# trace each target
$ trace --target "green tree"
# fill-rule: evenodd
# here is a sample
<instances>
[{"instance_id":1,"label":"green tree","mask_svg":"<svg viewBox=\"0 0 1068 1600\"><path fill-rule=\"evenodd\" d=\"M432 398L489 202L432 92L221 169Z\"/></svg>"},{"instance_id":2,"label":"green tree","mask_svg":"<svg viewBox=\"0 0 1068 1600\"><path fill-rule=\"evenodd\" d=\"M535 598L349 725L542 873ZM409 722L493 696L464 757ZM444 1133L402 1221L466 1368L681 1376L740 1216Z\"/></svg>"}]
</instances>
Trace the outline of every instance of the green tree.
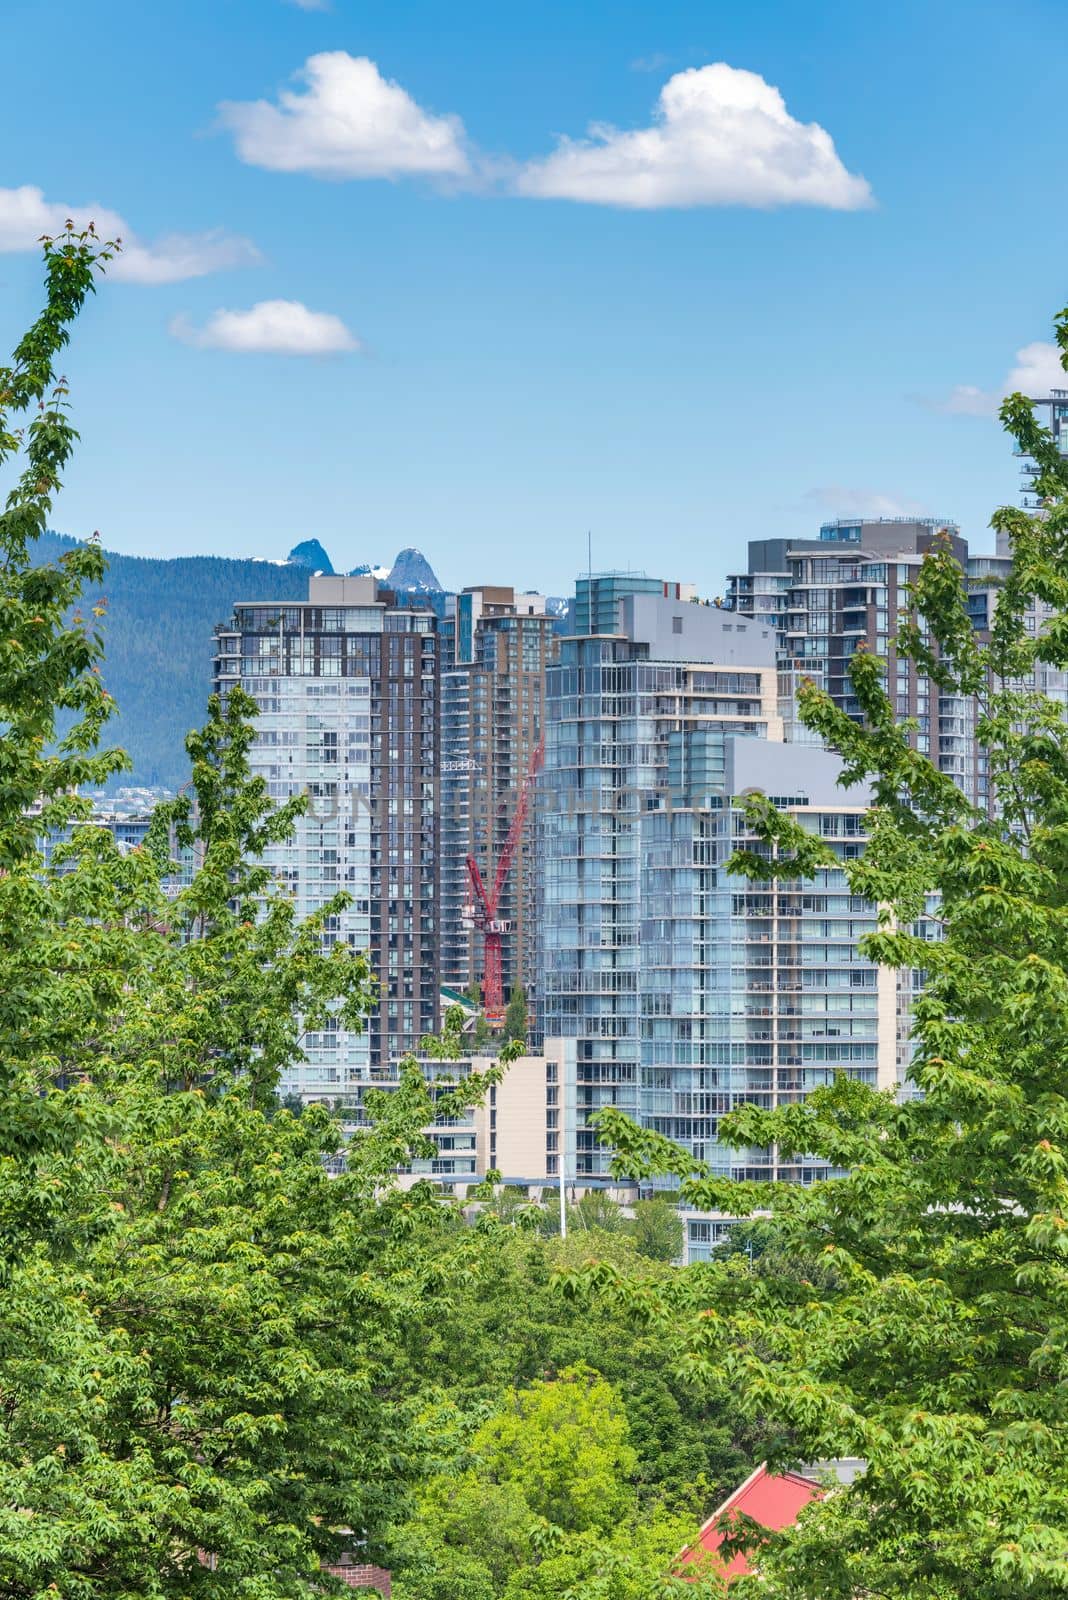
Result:
<instances>
[{"instance_id":1,"label":"green tree","mask_svg":"<svg viewBox=\"0 0 1068 1600\"><path fill-rule=\"evenodd\" d=\"M476 1019L473 1035L473 1040L476 1051L484 1053L492 1042L492 1033L489 1023L484 1014L480 1012Z\"/></svg>"},{"instance_id":2,"label":"green tree","mask_svg":"<svg viewBox=\"0 0 1068 1600\"><path fill-rule=\"evenodd\" d=\"M504 1022L503 1035L506 1042L517 1041L526 1044L528 1036L529 1023L527 1002L525 993L521 985L515 985L512 990L506 1010Z\"/></svg>"},{"instance_id":3,"label":"green tree","mask_svg":"<svg viewBox=\"0 0 1068 1600\"><path fill-rule=\"evenodd\" d=\"M594 1230L606 1234L627 1232L626 1221L621 1206L602 1189L590 1189L568 1208L569 1226L580 1231Z\"/></svg>"},{"instance_id":4,"label":"green tree","mask_svg":"<svg viewBox=\"0 0 1068 1600\"><path fill-rule=\"evenodd\" d=\"M0 1439L0 1590L14 1599L55 1593L74 1600L211 1594L253 1600L314 1595L331 1586L319 1568L359 1535L372 1553L432 1454L404 1358L405 1339L431 1293L447 1305L454 1283L433 1240L457 1224L429 1184L401 1194L390 1174L428 1146L421 1129L481 1093L499 1067L435 1102L412 1062L395 1090L369 1096L370 1129L347 1146L347 1170L329 1179L322 1159L338 1150L341 1130L320 1107L294 1118L273 1097L279 1068L301 1058L300 1029L337 1010L355 1023L372 996L366 961L346 948L321 949L322 913L302 925L258 858L293 823L295 805L275 812L248 766L248 703L238 692L190 740L194 796L169 810L145 848L122 855L77 792L121 769L122 754L96 748L112 706L100 676L99 618L78 614L81 586L104 577L99 549L79 545L50 566L31 559L75 437L54 364L108 254L89 231L46 244L46 308L0 375L0 462L21 451L22 467L0 519ZM193 847L199 870L175 900L166 896L166 824ZM46 863L43 842L55 833L69 834Z\"/></svg>"},{"instance_id":5,"label":"green tree","mask_svg":"<svg viewBox=\"0 0 1068 1600\"><path fill-rule=\"evenodd\" d=\"M581 1368L563 1372L554 1382L536 1382L503 1397L490 1416L474 1429L454 1471L443 1473L421 1494L418 1511L393 1541L396 1600L450 1600L456 1592L486 1600L570 1594L577 1600L657 1600L670 1595L721 1594L719 1582L689 1586L675 1571L679 1550L693 1538L693 1516L673 1515L661 1504L643 1504L635 1483L636 1454L628 1460L626 1420L618 1393L596 1374ZM438 1427L445 1436L456 1435L456 1422L439 1413Z\"/></svg>"},{"instance_id":6,"label":"green tree","mask_svg":"<svg viewBox=\"0 0 1068 1600\"><path fill-rule=\"evenodd\" d=\"M638 1456L632 1483L643 1510L661 1501L700 1522L772 1447L764 1428L743 1418L731 1392L688 1381L678 1371L685 1352L684 1323L659 1313L658 1301L678 1270L640 1256L628 1234L571 1231L565 1241L501 1223L485 1214L477 1227L440 1236L441 1271L458 1289L432 1318L410 1329L405 1352L414 1385L420 1389L435 1380L447 1387L450 1401L476 1428L488 1412L499 1410L502 1396L580 1365L608 1379L626 1412L630 1442ZM589 1295L583 1286L592 1260L618 1274L637 1290L633 1295Z\"/></svg>"},{"instance_id":7,"label":"green tree","mask_svg":"<svg viewBox=\"0 0 1068 1600\"><path fill-rule=\"evenodd\" d=\"M451 1600L458 1594L477 1600L497 1600L512 1573L532 1563L536 1521L520 1488L513 1484L495 1484L469 1469L458 1475L443 1475L432 1482L421 1498L418 1513L395 1539L393 1561L397 1574L395 1586L397 1600Z\"/></svg>"},{"instance_id":8,"label":"green tree","mask_svg":"<svg viewBox=\"0 0 1068 1600\"><path fill-rule=\"evenodd\" d=\"M546 1207L531 1200L525 1187L510 1185L500 1185L494 1192L488 1208L493 1217L505 1224L526 1229L551 1230L552 1218Z\"/></svg>"},{"instance_id":9,"label":"green tree","mask_svg":"<svg viewBox=\"0 0 1068 1600\"><path fill-rule=\"evenodd\" d=\"M629 1231L634 1238L639 1254L658 1261L673 1262L682 1258L684 1244L683 1224L674 1195L659 1195L652 1198L635 1202Z\"/></svg>"},{"instance_id":10,"label":"green tree","mask_svg":"<svg viewBox=\"0 0 1068 1600\"><path fill-rule=\"evenodd\" d=\"M565 1369L555 1381L535 1383L514 1393L510 1406L487 1421L475 1434L471 1449L479 1468L492 1482L519 1487L532 1512L561 1529L577 1531L609 1528L627 1506L627 1483L638 1463L629 1441L626 1414L611 1386L592 1370L581 1368Z\"/></svg>"},{"instance_id":11,"label":"green tree","mask_svg":"<svg viewBox=\"0 0 1068 1600\"><path fill-rule=\"evenodd\" d=\"M693 1530L678 1519L659 1513L636 1525L630 1523L607 1534L585 1533L553 1541L542 1561L517 1571L503 1591L503 1600L711 1600L724 1597L726 1590L721 1578L703 1563L683 1573L677 1570L679 1549L692 1535Z\"/></svg>"},{"instance_id":12,"label":"green tree","mask_svg":"<svg viewBox=\"0 0 1068 1600\"><path fill-rule=\"evenodd\" d=\"M698 1170L683 1186L695 1205L774 1213L778 1251L790 1260L823 1259L832 1270L822 1277L749 1270L741 1259L684 1274L671 1289L678 1311L694 1310L690 1369L735 1386L742 1406L767 1413L788 1432L779 1460L862 1456L868 1467L852 1487L830 1494L760 1556L761 1576L738 1586L763 1600L871 1596L939 1600L1043 1600L1068 1593L1068 734L1062 698L1042 694L1043 673L1068 669L1068 465L1021 395L1006 400L1001 414L1019 449L1038 463L1039 516L1007 507L992 522L1011 542L1014 568L1002 585L988 639L977 635L968 612L966 583L946 541L936 543L919 572L899 643L940 690L977 697L977 735L998 807L995 821L969 805L948 778L909 745L886 692L884 663L857 653L850 672L862 719L851 722L812 684L801 692L802 719L844 758L846 779L870 778L876 795L866 856L847 866L851 889L880 906L880 927L863 948L883 965L927 974L915 1011L912 1081L923 1096L902 1102L847 1081L776 1113L744 1108L725 1121L724 1134L736 1145L777 1146L784 1155L815 1153L850 1175L806 1189L723 1183ZM752 876L800 878L827 861L826 846L755 798L749 809L763 846L735 862ZM682 1154L607 1111L601 1121L626 1171L690 1168ZM1036 598L1054 608L1046 627L1027 626ZM1068 350L1068 312L1056 322L1062 357Z\"/></svg>"}]
</instances>

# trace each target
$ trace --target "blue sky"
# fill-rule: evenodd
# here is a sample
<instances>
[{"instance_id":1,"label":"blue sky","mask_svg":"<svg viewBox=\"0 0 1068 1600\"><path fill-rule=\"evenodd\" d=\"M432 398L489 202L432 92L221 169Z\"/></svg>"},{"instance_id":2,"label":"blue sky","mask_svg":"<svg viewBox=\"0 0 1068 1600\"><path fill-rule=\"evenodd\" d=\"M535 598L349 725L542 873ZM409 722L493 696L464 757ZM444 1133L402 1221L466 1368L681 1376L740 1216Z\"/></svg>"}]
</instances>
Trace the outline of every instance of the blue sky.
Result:
<instances>
[{"instance_id":1,"label":"blue sky","mask_svg":"<svg viewBox=\"0 0 1068 1600\"><path fill-rule=\"evenodd\" d=\"M1015 368L1048 387L1050 317L1068 298L1064 156L1055 116L1068 66L1068 14L1053 0L897 0L892 7L824 0L495 1L337 0L325 11L282 0L5 1L6 95L0 166L0 338L10 345L36 307L39 267L26 245L41 206L117 213L139 246L85 314L67 363L83 443L54 522L133 554L284 554L299 538L320 537L339 565L386 561L404 544L420 546L446 582L505 581L561 593L585 564L588 528L596 567L635 566L718 593L750 537L812 532L827 515L916 509L956 519L980 549L991 508L1016 494L1014 462L989 408ZM331 144L329 96L308 61L326 55L357 129ZM754 153L773 88L784 100L773 153ZM722 101L738 92L757 112L723 122ZM677 125L671 95L690 97Z\"/></svg>"}]
</instances>

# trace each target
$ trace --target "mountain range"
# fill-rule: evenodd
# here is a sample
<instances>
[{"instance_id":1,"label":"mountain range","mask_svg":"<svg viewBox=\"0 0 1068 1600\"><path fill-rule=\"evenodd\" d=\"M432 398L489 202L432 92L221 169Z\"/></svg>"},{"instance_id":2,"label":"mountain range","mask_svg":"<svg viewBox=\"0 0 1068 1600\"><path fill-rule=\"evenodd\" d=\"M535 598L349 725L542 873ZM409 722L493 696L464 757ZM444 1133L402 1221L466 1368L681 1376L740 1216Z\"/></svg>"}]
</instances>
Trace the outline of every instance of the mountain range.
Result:
<instances>
[{"instance_id":1,"label":"mountain range","mask_svg":"<svg viewBox=\"0 0 1068 1600\"><path fill-rule=\"evenodd\" d=\"M391 568L366 564L349 569L348 576L372 576L397 592L403 594L440 594L445 592L425 556L412 546L400 551ZM334 575L336 570L320 540L310 539L299 543L291 550L288 559L275 565L296 565L318 573Z\"/></svg>"},{"instance_id":2,"label":"mountain range","mask_svg":"<svg viewBox=\"0 0 1068 1600\"><path fill-rule=\"evenodd\" d=\"M105 733L109 743L121 745L131 757L132 774L116 781L177 789L189 776L184 740L188 730L203 724L210 686L214 624L229 620L236 601L306 600L310 573L335 573L328 554L316 538L299 542L284 561L209 556L146 558L107 552L108 571L99 591L85 594L88 605L103 597L108 602L102 623L105 651L103 678L119 709ZM444 592L427 559L417 549L402 549L390 570L370 564L352 569L350 575L373 575L403 597L426 599L440 615L444 609ZM45 533L34 548L38 562L55 561L78 542L54 531Z\"/></svg>"}]
</instances>

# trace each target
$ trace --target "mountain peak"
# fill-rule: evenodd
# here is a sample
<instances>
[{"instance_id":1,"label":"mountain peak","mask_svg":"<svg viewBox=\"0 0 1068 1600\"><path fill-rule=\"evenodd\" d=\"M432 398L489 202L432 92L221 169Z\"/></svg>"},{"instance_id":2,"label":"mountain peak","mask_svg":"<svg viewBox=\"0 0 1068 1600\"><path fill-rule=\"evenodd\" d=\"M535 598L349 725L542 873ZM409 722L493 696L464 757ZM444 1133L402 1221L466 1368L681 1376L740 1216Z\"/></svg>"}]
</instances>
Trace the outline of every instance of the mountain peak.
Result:
<instances>
[{"instance_id":1,"label":"mountain peak","mask_svg":"<svg viewBox=\"0 0 1068 1600\"><path fill-rule=\"evenodd\" d=\"M390 588L399 591L441 592L442 587L429 563L419 550L408 546L399 552L387 581Z\"/></svg>"},{"instance_id":2,"label":"mountain peak","mask_svg":"<svg viewBox=\"0 0 1068 1600\"><path fill-rule=\"evenodd\" d=\"M333 575L334 570L328 554L318 539L312 538L300 542L291 549L288 559L290 564L306 568L312 572L317 572L327 575Z\"/></svg>"}]
</instances>

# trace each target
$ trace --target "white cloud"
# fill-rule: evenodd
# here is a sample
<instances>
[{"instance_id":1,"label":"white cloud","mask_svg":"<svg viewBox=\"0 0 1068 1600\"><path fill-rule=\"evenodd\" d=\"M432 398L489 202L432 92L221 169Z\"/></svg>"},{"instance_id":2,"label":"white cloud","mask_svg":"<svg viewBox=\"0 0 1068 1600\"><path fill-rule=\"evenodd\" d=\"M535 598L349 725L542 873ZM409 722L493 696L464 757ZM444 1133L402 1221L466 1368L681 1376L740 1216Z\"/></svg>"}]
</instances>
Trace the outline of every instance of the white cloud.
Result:
<instances>
[{"instance_id":1,"label":"white cloud","mask_svg":"<svg viewBox=\"0 0 1068 1600\"><path fill-rule=\"evenodd\" d=\"M999 390L987 391L972 385L957 385L935 409L950 413L984 417L996 417L1002 400L1008 394L1018 392L1034 398L1046 397L1052 389L1068 389L1068 375L1062 365L1060 348L1052 342L1034 341L1016 351L1015 362Z\"/></svg>"},{"instance_id":2,"label":"white cloud","mask_svg":"<svg viewBox=\"0 0 1068 1600\"><path fill-rule=\"evenodd\" d=\"M999 396L972 385L957 385L943 401L934 405L933 409L948 413L984 417L991 417L996 415L999 403Z\"/></svg>"},{"instance_id":3,"label":"white cloud","mask_svg":"<svg viewBox=\"0 0 1068 1600\"><path fill-rule=\"evenodd\" d=\"M168 234L147 246L126 234L123 252L108 266L109 275L122 280L152 284L173 283L209 275L219 271L259 264L262 258L256 246L248 239L226 233L221 229L197 234Z\"/></svg>"},{"instance_id":4,"label":"white cloud","mask_svg":"<svg viewBox=\"0 0 1068 1600\"><path fill-rule=\"evenodd\" d=\"M360 344L341 319L334 314L312 311L299 301L269 300L258 303L244 311L222 309L215 311L202 328L193 327L183 315L171 320L170 331L174 336L193 346L247 353L276 353L288 355L322 355L360 350Z\"/></svg>"},{"instance_id":5,"label":"white cloud","mask_svg":"<svg viewBox=\"0 0 1068 1600\"><path fill-rule=\"evenodd\" d=\"M1053 389L1068 389L1068 377L1062 364L1060 350L1056 344L1040 341L1034 341L1017 351L1014 365L1006 380L1005 393L1021 392L1028 396L1044 397Z\"/></svg>"},{"instance_id":6,"label":"white cloud","mask_svg":"<svg viewBox=\"0 0 1068 1600\"><path fill-rule=\"evenodd\" d=\"M458 116L437 116L423 109L400 85L383 77L372 60L337 51L311 55L297 75L307 87L302 91L282 90L277 105L266 102L223 102L219 109L223 124L233 132L238 156L247 163L279 171L305 171L324 178L391 178L420 174L460 178L471 171L463 125Z\"/></svg>"},{"instance_id":7,"label":"white cloud","mask_svg":"<svg viewBox=\"0 0 1068 1600\"><path fill-rule=\"evenodd\" d=\"M797 203L851 211L874 203L868 182L844 168L830 136L819 124L801 124L788 113L781 93L757 74L720 63L675 73L661 90L652 127L630 131L593 123L586 139L562 138L550 156L526 164L516 180L519 192L528 196L566 199L632 208L689 207L704 205L738 205L765 208Z\"/></svg>"},{"instance_id":8,"label":"white cloud","mask_svg":"<svg viewBox=\"0 0 1068 1600\"><path fill-rule=\"evenodd\" d=\"M290 3L305 11L314 12L325 12L331 10L330 0L289 0Z\"/></svg>"},{"instance_id":9,"label":"white cloud","mask_svg":"<svg viewBox=\"0 0 1068 1600\"><path fill-rule=\"evenodd\" d=\"M119 214L105 207L90 205L71 206L46 200L41 188L25 185L18 188L0 188L0 254L37 250L40 236L60 234L68 218L80 229L92 220L101 239L123 239L123 251L108 264L109 278L157 285L187 280L229 268L255 264L261 258L252 241L217 230L198 234L171 233L149 244L139 239Z\"/></svg>"},{"instance_id":10,"label":"white cloud","mask_svg":"<svg viewBox=\"0 0 1068 1600\"><path fill-rule=\"evenodd\" d=\"M849 487L838 484L830 484L809 489L803 496L803 501L822 509L827 516L868 518L923 515L926 509L922 502L903 496L862 488Z\"/></svg>"}]
</instances>

